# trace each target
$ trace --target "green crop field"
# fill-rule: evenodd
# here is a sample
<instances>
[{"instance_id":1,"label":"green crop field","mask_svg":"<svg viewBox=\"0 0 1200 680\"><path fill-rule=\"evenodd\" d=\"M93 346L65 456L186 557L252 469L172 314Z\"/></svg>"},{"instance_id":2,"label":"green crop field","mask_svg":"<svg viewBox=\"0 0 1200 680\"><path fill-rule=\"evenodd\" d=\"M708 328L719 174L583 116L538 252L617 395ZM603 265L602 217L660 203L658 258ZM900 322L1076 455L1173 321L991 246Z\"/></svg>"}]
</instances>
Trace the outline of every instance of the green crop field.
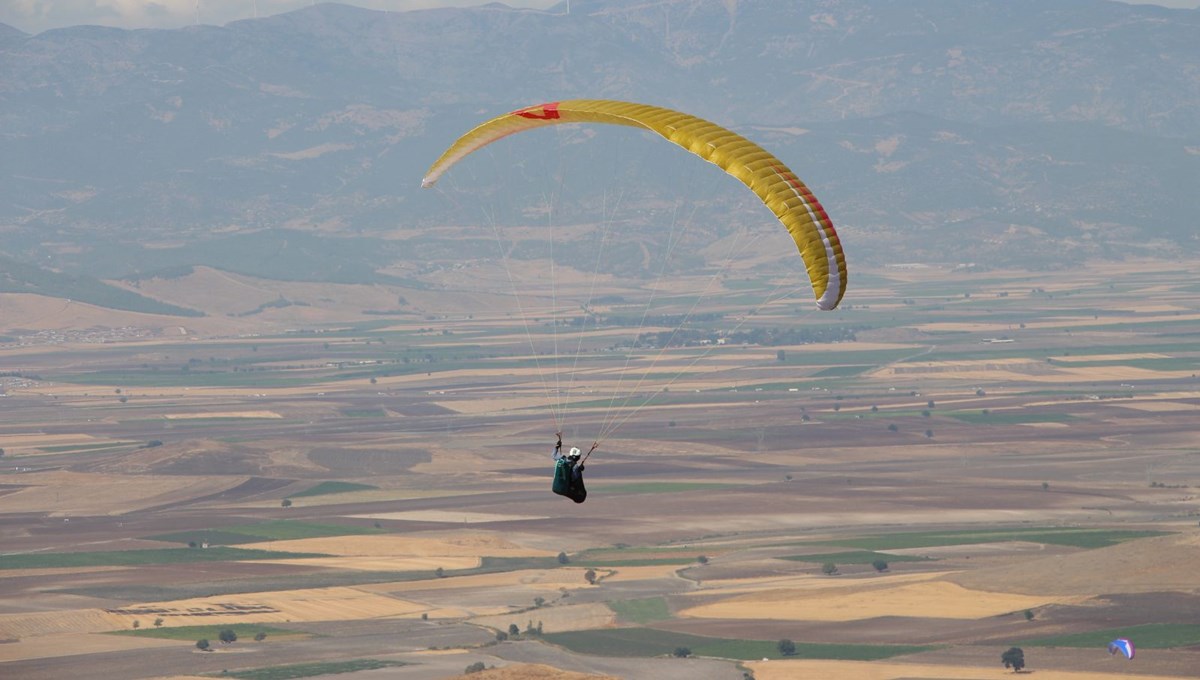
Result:
<instances>
[{"instance_id":1,"label":"green crop field","mask_svg":"<svg viewBox=\"0 0 1200 680\"><path fill-rule=\"evenodd\" d=\"M1019 643L1029 646L1056 647L1091 647L1106 649L1107 643L1118 637L1129 638L1137 648L1154 649L1164 649L1200 645L1200 624L1155 623L1119 628L1107 629L1082 633L1039 638Z\"/></svg>"},{"instance_id":2,"label":"green crop field","mask_svg":"<svg viewBox=\"0 0 1200 680\"><path fill-rule=\"evenodd\" d=\"M860 564L871 564L877 560L882 560L889 563L895 562L926 561L930 558L917 556L890 554L871 551L849 551L834 553L792 555L779 558L792 561L816 563L822 563L831 562L837 565Z\"/></svg>"},{"instance_id":3,"label":"green crop field","mask_svg":"<svg viewBox=\"0 0 1200 680\"><path fill-rule=\"evenodd\" d=\"M340 661L293 664L238 671L223 672L219 677L237 678L243 680L284 680L352 673L359 671L372 670L409 665L407 662L370 659L357 659Z\"/></svg>"},{"instance_id":4,"label":"green crop field","mask_svg":"<svg viewBox=\"0 0 1200 680\"><path fill-rule=\"evenodd\" d=\"M275 520L246 525L240 525L210 530L199 530L175 532L147 537L151 540L182 543L197 542L207 542L211 545L227 545L275 540L287 540L349 535L361 535L387 533L382 529L365 526L327 524L286 520ZM315 495L310 488L309 492L295 495ZM324 493L337 493L331 490Z\"/></svg>"},{"instance_id":5,"label":"green crop field","mask_svg":"<svg viewBox=\"0 0 1200 680\"><path fill-rule=\"evenodd\" d=\"M1008 425L1032 423L1063 423L1080 420L1078 417L1063 413L1030 412L1018 411L998 411L992 410L987 413L980 411L963 411L946 413L942 414L964 422L975 424Z\"/></svg>"},{"instance_id":6,"label":"green crop field","mask_svg":"<svg viewBox=\"0 0 1200 680\"><path fill-rule=\"evenodd\" d=\"M324 481L308 489L289 495L293 498L350 492L354 491L378 489L378 487L370 485L349 482L333 481Z\"/></svg>"},{"instance_id":7,"label":"green crop field","mask_svg":"<svg viewBox=\"0 0 1200 680\"><path fill-rule=\"evenodd\" d=\"M687 647L693 655L745 660L794 658L801 659L873 660L926 651L934 647L909 645L871 645L808 643L796 642L796 653L789 657L783 657L776 646L778 641L746 640L700 636L641 627L604 629L545 634L544 639L579 653L606 656L648 657L668 655L678 648Z\"/></svg>"},{"instance_id":8,"label":"green crop field","mask_svg":"<svg viewBox=\"0 0 1200 680\"><path fill-rule=\"evenodd\" d=\"M1134 539L1164 535L1170 532L1126 530L1034 528L985 531L911 532L889 535L825 541L821 544L858 548L864 550L879 550L977 544L1007 541L1025 541L1084 548L1099 548Z\"/></svg>"},{"instance_id":9,"label":"green crop field","mask_svg":"<svg viewBox=\"0 0 1200 680\"><path fill-rule=\"evenodd\" d=\"M265 624L235 623L236 624L150 627L145 625L136 629L112 631L107 634L164 639L196 641L202 639L208 639L215 646L219 644L219 634L221 630L233 630L240 642L251 641L257 634L262 633L269 639L295 639L311 637L310 633L274 627ZM149 620L153 615L146 615Z\"/></svg>"}]
</instances>

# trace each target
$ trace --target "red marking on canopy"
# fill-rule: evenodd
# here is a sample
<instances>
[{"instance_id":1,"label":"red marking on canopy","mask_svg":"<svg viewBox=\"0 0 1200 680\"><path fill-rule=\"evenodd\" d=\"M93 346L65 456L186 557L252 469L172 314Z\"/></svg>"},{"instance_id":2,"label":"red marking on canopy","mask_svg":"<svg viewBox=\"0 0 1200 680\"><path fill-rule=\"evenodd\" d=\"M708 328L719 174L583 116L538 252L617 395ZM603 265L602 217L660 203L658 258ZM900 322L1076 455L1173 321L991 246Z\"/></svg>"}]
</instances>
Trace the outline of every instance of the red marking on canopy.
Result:
<instances>
[{"instance_id":1,"label":"red marking on canopy","mask_svg":"<svg viewBox=\"0 0 1200 680\"><path fill-rule=\"evenodd\" d=\"M515 115L531 119L546 120L559 119L560 115L558 111L558 101L530 107L512 112Z\"/></svg>"}]
</instances>

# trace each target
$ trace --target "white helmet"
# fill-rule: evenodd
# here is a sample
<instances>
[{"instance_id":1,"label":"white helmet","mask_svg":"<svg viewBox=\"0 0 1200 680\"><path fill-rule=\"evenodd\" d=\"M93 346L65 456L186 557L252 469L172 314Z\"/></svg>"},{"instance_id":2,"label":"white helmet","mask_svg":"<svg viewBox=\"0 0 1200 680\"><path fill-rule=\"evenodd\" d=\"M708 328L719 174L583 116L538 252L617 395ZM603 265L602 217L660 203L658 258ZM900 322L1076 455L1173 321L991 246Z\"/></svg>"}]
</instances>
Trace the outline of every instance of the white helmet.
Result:
<instances>
[{"instance_id":1,"label":"white helmet","mask_svg":"<svg viewBox=\"0 0 1200 680\"><path fill-rule=\"evenodd\" d=\"M569 455L572 457L577 457L581 455L581 452L579 448L573 447L570 450Z\"/></svg>"}]
</instances>

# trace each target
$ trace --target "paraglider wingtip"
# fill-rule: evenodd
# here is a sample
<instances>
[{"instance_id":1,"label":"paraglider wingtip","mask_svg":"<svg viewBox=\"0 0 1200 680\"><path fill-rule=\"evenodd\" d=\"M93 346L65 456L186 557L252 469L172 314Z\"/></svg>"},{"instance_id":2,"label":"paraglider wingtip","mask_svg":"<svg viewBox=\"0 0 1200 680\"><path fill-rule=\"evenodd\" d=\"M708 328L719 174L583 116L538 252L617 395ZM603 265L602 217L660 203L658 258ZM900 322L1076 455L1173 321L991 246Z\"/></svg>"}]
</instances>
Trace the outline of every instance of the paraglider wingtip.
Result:
<instances>
[{"instance_id":1,"label":"paraglider wingtip","mask_svg":"<svg viewBox=\"0 0 1200 680\"><path fill-rule=\"evenodd\" d=\"M436 183L436 179L426 177L422 179L421 186L423 188L428 188L432 187Z\"/></svg>"}]
</instances>

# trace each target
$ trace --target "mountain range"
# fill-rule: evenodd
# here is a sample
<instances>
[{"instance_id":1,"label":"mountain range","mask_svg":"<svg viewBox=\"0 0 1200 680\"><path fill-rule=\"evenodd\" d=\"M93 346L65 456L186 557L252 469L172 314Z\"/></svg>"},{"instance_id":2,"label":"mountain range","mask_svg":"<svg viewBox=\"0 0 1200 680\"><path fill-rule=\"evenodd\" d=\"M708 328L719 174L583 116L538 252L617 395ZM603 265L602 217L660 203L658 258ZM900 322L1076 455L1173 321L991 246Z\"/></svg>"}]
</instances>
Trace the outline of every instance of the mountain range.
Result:
<instances>
[{"instance_id":1,"label":"mountain range","mask_svg":"<svg viewBox=\"0 0 1200 680\"><path fill-rule=\"evenodd\" d=\"M422 172L458 135L493 115L540 102L572 98L627 99L679 109L729 127L774 151L812 187L839 226L851 261L869 267L896 261L959 262L1036 268L1135 255L1194 256L1200 241L1200 12L1093 0L799 0L788 2L685 0L575 0L541 12L503 6L386 13L329 3L262 19L170 30L124 30L81 25L30 36L0 23L0 291L38 291L27 266L44 269L42 277L136 278L195 264L283 280L389 282L388 265L477 256L440 240L448 200L459 204L509 189L506 182L536 180L566 144L582 189L577 201L561 208L563 221L596 221L604 197L621 191L630 226L662 250L669 240L653 209L680 181L665 179L691 161L629 131L575 132L506 141L440 194L419 189ZM705 209L715 237L757 205L713 199ZM626 166L602 159L621 134L635 158Z\"/></svg>"}]
</instances>

